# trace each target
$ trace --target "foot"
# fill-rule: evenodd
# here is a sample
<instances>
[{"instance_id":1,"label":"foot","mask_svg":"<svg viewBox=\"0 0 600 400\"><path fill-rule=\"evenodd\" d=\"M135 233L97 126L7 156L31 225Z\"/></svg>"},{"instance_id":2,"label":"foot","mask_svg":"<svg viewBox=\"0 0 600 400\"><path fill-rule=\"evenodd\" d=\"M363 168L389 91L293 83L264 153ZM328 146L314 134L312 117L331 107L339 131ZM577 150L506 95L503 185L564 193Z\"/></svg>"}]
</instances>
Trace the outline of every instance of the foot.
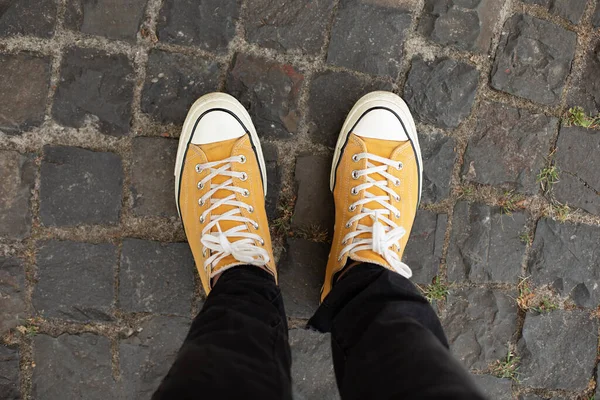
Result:
<instances>
[{"instance_id":1,"label":"foot","mask_svg":"<svg viewBox=\"0 0 600 400\"><path fill-rule=\"evenodd\" d=\"M177 205L205 292L210 293L214 278L226 270L239 265L253 265L264 268L276 277L276 268L274 263L270 236L265 208L265 199L267 183L265 165L259 140L249 114L235 98L223 93L211 93L200 98L192 106L185 121L179 142L175 170L175 194Z\"/></svg>"},{"instance_id":2,"label":"foot","mask_svg":"<svg viewBox=\"0 0 600 400\"><path fill-rule=\"evenodd\" d=\"M401 259L412 227L420 199L422 180L422 162L415 124L408 108L402 99L393 93L380 91L371 93L361 98L352 109L344 124L335 149L330 184L334 196L336 211L333 243L327 266L325 281L321 296L322 302L330 291L336 277L345 266L354 262L369 262L392 270L408 278L412 277L412 271Z\"/></svg>"}]
</instances>

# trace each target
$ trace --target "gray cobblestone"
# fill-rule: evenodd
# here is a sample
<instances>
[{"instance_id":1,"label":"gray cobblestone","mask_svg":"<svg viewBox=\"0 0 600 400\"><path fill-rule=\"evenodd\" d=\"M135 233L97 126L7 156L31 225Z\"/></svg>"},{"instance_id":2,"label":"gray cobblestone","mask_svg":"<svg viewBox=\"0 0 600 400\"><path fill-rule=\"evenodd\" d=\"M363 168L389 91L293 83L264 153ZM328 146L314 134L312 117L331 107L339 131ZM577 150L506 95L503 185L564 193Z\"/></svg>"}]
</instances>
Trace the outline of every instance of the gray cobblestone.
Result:
<instances>
[{"instance_id":1,"label":"gray cobblestone","mask_svg":"<svg viewBox=\"0 0 600 400\"><path fill-rule=\"evenodd\" d=\"M0 97L0 131L10 134L16 134L38 125L43 122L50 81L50 58L37 56L31 53L21 53L13 55L0 54L0 93L3 93Z\"/></svg>"},{"instance_id":2,"label":"gray cobblestone","mask_svg":"<svg viewBox=\"0 0 600 400\"><path fill-rule=\"evenodd\" d=\"M27 315L26 300L25 275L23 266L21 261L15 258L4 257L0 257L0 335L24 322ZM0 389L0 394L2 394L2 389ZM2 380L0 373L0 382Z\"/></svg>"},{"instance_id":3,"label":"gray cobblestone","mask_svg":"<svg viewBox=\"0 0 600 400\"><path fill-rule=\"evenodd\" d=\"M439 267L441 260L447 221L447 215L443 214L436 214L430 211L418 210L417 214L405 252L403 256L403 261L412 269L413 275L411 279L413 282L426 285L431 283L433 279L438 273Z\"/></svg>"},{"instance_id":4,"label":"gray cobblestone","mask_svg":"<svg viewBox=\"0 0 600 400\"><path fill-rule=\"evenodd\" d=\"M597 3L595 11L592 18L592 22L593 26L597 28L600 27L600 3Z\"/></svg>"},{"instance_id":5,"label":"gray cobblestone","mask_svg":"<svg viewBox=\"0 0 600 400\"><path fill-rule=\"evenodd\" d=\"M281 186L281 170L278 164L278 152L275 145L267 143L261 143L262 150L266 165L267 175L267 195L265 201L265 206L268 218L271 221L278 217L279 213L278 209L277 209L279 202Z\"/></svg>"},{"instance_id":6,"label":"gray cobblestone","mask_svg":"<svg viewBox=\"0 0 600 400\"><path fill-rule=\"evenodd\" d=\"M40 210L41 221L46 226L62 226L84 224L116 224L120 218L123 175L121 159L116 154L105 152L95 152L74 147L54 146L44 146L44 159L41 166Z\"/></svg>"},{"instance_id":7,"label":"gray cobblestone","mask_svg":"<svg viewBox=\"0 0 600 400\"><path fill-rule=\"evenodd\" d=\"M10 1L3 1L0 7L0 36L27 35L32 35L42 37L50 37L54 32L57 9L57 3L53 0L14 0Z\"/></svg>"},{"instance_id":8,"label":"gray cobblestone","mask_svg":"<svg viewBox=\"0 0 600 400\"><path fill-rule=\"evenodd\" d=\"M493 376L487 375L475 375L474 377L476 382L483 391L490 399L499 400L511 400L512 398L511 392L512 382L508 379L504 379Z\"/></svg>"},{"instance_id":9,"label":"gray cobblestone","mask_svg":"<svg viewBox=\"0 0 600 400\"><path fill-rule=\"evenodd\" d=\"M17 349L0 345L0 398L7 400L20 400L21 398L19 379L19 354Z\"/></svg>"},{"instance_id":10,"label":"gray cobblestone","mask_svg":"<svg viewBox=\"0 0 600 400\"><path fill-rule=\"evenodd\" d=\"M497 89L544 104L553 105L559 102L574 55L576 40L576 34L566 30L555 24L526 15L515 15L508 20L504 26L491 77L491 85Z\"/></svg>"},{"instance_id":11,"label":"gray cobblestone","mask_svg":"<svg viewBox=\"0 0 600 400\"><path fill-rule=\"evenodd\" d=\"M582 107L588 113L592 115L597 115L600 111L600 38L592 40L591 46L585 53L583 63L583 68L580 76L576 76L573 80L573 84L568 92L567 100L570 106L574 106Z\"/></svg>"},{"instance_id":12,"label":"gray cobblestone","mask_svg":"<svg viewBox=\"0 0 600 400\"><path fill-rule=\"evenodd\" d=\"M457 156L455 149L456 143L454 139L439 133L428 135L419 135L419 143L421 148L423 163L423 173L422 196L421 201L423 204L434 203L443 200L449 196L450 190L450 183L454 166Z\"/></svg>"},{"instance_id":13,"label":"gray cobblestone","mask_svg":"<svg viewBox=\"0 0 600 400\"><path fill-rule=\"evenodd\" d=\"M117 263L117 249L115 245L106 243L102 244L92 244L53 240L42 243L37 253L36 283L33 294L33 305L37 312L45 317L82 321L105 321L111 319L114 291L114 273Z\"/></svg>"},{"instance_id":14,"label":"gray cobblestone","mask_svg":"<svg viewBox=\"0 0 600 400\"><path fill-rule=\"evenodd\" d=\"M31 191L33 189L35 177L35 166L31 155L24 155L11 151L0 151L0 176L3 178L0 181L0 236L16 239L24 238L30 234L32 219L30 208Z\"/></svg>"}]
</instances>

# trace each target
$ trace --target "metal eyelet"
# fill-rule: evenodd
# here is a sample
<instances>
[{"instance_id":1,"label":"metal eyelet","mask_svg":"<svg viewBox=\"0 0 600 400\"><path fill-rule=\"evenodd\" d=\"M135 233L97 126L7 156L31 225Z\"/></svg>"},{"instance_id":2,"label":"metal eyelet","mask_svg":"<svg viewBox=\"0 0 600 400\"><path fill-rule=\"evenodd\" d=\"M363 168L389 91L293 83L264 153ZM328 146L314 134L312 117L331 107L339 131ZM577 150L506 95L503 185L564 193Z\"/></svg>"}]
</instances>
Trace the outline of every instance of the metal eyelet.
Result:
<instances>
[{"instance_id":1,"label":"metal eyelet","mask_svg":"<svg viewBox=\"0 0 600 400\"><path fill-rule=\"evenodd\" d=\"M242 172L242 176L239 179L242 181L246 181L248 179L248 175L244 172Z\"/></svg>"},{"instance_id":2,"label":"metal eyelet","mask_svg":"<svg viewBox=\"0 0 600 400\"><path fill-rule=\"evenodd\" d=\"M403 163L401 162L399 162L396 168L398 170L402 170L403 168Z\"/></svg>"},{"instance_id":3,"label":"metal eyelet","mask_svg":"<svg viewBox=\"0 0 600 400\"><path fill-rule=\"evenodd\" d=\"M356 206L355 205L351 205L348 209L351 213L352 212L356 210Z\"/></svg>"},{"instance_id":4,"label":"metal eyelet","mask_svg":"<svg viewBox=\"0 0 600 400\"><path fill-rule=\"evenodd\" d=\"M352 171L352 178L354 179L358 179L359 177L358 172L359 171L356 170Z\"/></svg>"},{"instance_id":5,"label":"metal eyelet","mask_svg":"<svg viewBox=\"0 0 600 400\"><path fill-rule=\"evenodd\" d=\"M198 204L201 206L203 206L205 203L205 201L201 198L198 200Z\"/></svg>"},{"instance_id":6,"label":"metal eyelet","mask_svg":"<svg viewBox=\"0 0 600 400\"><path fill-rule=\"evenodd\" d=\"M396 219L400 218L401 214L400 213L396 213L398 214L395 214L395 218L398 218Z\"/></svg>"},{"instance_id":7,"label":"metal eyelet","mask_svg":"<svg viewBox=\"0 0 600 400\"><path fill-rule=\"evenodd\" d=\"M259 224L254 222L252 224L254 228L254 229L258 229L259 228Z\"/></svg>"},{"instance_id":8,"label":"metal eyelet","mask_svg":"<svg viewBox=\"0 0 600 400\"><path fill-rule=\"evenodd\" d=\"M394 198L396 201L400 201L401 197L400 199L400 195L395 195Z\"/></svg>"},{"instance_id":9,"label":"metal eyelet","mask_svg":"<svg viewBox=\"0 0 600 400\"><path fill-rule=\"evenodd\" d=\"M203 258L204 257L208 256L207 255L207 250L206 252L207 248L205 246L202 251Z\"/></svg>"},{"instance_id":10,"label":"metal eyelet","mask_svg":"<svg viewBox=\"0 0 600 400\"><path fill-rule=\"evenodd\" d=\"M356 154L352 156L352 159L354 162L358 162L359 161L358 154Z\"/></svg>"},{"instance_id":11,"label":"metal eyelet","mask_svg":"<svg viewBox=\"0 0 600 400\"><path fill-rule=\"evenodd\" d=\"M202 189L204 188L204 184L202 182L198 182L198 183L197 185L198 189Z\"/></svg>"},{"instance_id":12,"label":"metal eyelet","mask_svg":"<svg viewBox=\"0 0 600 400\"><path fill-rule=\"evenodd\" d=\"M203 172L201 171L203 170L200 164L196 164L195 169L197 173Z\"/></svg>"},{"instance_id":13,"label":"metal eyelet","mask_svg":"<svg viewBox=\"0 0 600 400\"><path fill-rule=\"evenodd\" d=\"M348 222L345 226L346 228L350 228L351 226L350 222L349 224Z\"/></svg>"},{"instance_id":14,"label":"metal eyelet","mask_svg":"<svg viewBox=\"0 0 600 400\"><path fill-rule=\"evenodd\" d=\"M265 241L261 238L259 243L260 243L261 246L264 246L265 245Z\"/></svg>"},{"instance_id":15,"label":"metal eyelet","mask_svg":"<svg viewBox=\"0 0 600 400\"><path fill-rule=\"evenodd\" d=\"M351 190L351 194L353 195L357 195L358 193L358 192L354 186Z\"/></svg>"},{"instance_id":16,"label":"metal eyelet","mask_svg":"<svg viewBox=\"0 0 600 400\"><path fill-rule=\"evenodd\" d=\"M247 210L249 213L253 213L254 211L254 207L250 206Z\"/></svg>"},{"instance_id":17,"label":"metal eyelet","mask_svg":"<svg viewBox=\"0 0 600 400\"><path fill-rule=\"evenodd\" d=\"M200 219L200 223L204 223L205 221L205 217L204 216L200 216L199 221Z\"/></svg>"},{"instance_id":18,"label":"metal eyelet","mask_svg":"<svg viewBox=\"0 0 600 400\"><path fill-rule=\"evenodd\" d=\"M242 193L242 196L247 197L249 197L250 194L249 190L245 189L244 190Z\"/></svg>"},{"instance_id":19,"label":"metal eyelet","mask_svg":"<svg viewBox=\"0 0 600 400\"><path fill-rule=\"evenodd\" d=\"M242 164L244 164L246 161L247 160L245 156L243 155L240 156L240 161L238 161Z\"/></svg>"},{"instance_id":20,"label":"metal eyelet","mask_svg":"<svg viewBox=\"0 0 600 400\"><path fill-rule=\"evenodd\" d=\"M400 186L401 182L401 181L400 179L396 179L396 181L394 181L394 185L396 186Z\"/></svg>"}]
</instances>

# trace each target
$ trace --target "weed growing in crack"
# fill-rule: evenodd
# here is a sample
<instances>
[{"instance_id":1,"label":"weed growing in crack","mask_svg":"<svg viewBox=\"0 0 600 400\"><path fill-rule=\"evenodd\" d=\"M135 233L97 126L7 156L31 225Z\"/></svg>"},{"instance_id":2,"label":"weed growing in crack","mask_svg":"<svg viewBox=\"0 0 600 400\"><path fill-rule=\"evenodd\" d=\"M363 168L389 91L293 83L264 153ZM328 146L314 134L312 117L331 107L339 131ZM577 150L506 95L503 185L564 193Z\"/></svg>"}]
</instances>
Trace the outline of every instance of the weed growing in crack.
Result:
<instances>
[{"instance_id":1,"label":"weed growing in crack","mask_svg":"<svg viewBox=\"0 0 600 400\"><path fill-rule=\"evenodd\" d=\"M565 126L575 126L582 127L590 129L600 128L600 115L593 117L587 115L582 107L577 106L569 109L565 118Z\"/></svg>"},{"instance_id":2,"label":"weed growing in crack","mask_svg":"<svg viewBox=\"0 0 600 400\"><path fill-rule=\"evenodd\" d=\"M540 170L540 171L537 177L537 183L539 183L544 193L548 193L552 188L553 185L559 182L559 177L560 171L555 165L551 165Z\"/></svg>"},{"instance_id":3,"label":"weed growing in crack","mask_svg":"<svg viewBox=\"0 0 600 400\"><path fill-rule=\"evenodd\" d=\"M513 351L509 350L505 359L499 360L494 363L491 368L492 374L500 378L510 379L519 384L519 367L520 357L516 356Z\"/></svg>"},{"instance_id":4,"label":"weed growing in crack","mask_svg":"<svg viewBox=\"0 0 600 400\"><path fill-rule=\"evenodd\" d=\"M447 283L442 281L439 277L435 276L431 284L421 289L424 295L430 303L435 300L444 300L447 296L449 292L449 287Z\"/></svg>"}]
</instances>

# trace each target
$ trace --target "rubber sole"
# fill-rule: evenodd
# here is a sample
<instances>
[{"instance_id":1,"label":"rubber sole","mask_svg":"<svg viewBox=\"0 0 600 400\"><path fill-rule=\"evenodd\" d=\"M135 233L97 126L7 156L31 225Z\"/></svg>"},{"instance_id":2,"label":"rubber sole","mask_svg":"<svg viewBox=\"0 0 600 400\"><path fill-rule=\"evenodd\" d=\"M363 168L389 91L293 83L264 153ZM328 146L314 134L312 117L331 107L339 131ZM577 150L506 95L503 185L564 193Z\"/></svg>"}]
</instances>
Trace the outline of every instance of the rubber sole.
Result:
<instances>
[{"instance_id":1,"label":"rubber sole","mask_svg":"<svg viewBox=\"0 0 600 400\"><path fill-rule=\"evenodd\" d=\"M174 171L175 181L175 196L178 212L180 216L179 197L180 178L181 176L186 153L188 148L196 125L199 119L208 111L214 109L222 109L227 110L234 114L242 123L249 136L256 153L260 167L265 197L267 193L267 180L265 163L263 154L258 136L249 114L243 105L231 95L225 93L215 92L200 97L191 107L185 120L179 140Z\"/></svg>"},{"instance_id":2,"label":"rubber sole","mask_svg":"<svg viewBox=\"0 0 600 400\"><path fill-rule=\"evenodd\" d=\"M419 174L419 201L420 203L422 188L422 172L423 166L420 146L414 120L407 105L400 97L393 93L382 91L376 91L368 94L359 99L349 113L343 125L335 148L330 178L330 188L333 193L335 184L336 172L340 157L347 140L349 134L363 115L369 110L376 108L386 108L394 112L401 120L413 145L418 158Z\"/></svg>"}]
</instances>

